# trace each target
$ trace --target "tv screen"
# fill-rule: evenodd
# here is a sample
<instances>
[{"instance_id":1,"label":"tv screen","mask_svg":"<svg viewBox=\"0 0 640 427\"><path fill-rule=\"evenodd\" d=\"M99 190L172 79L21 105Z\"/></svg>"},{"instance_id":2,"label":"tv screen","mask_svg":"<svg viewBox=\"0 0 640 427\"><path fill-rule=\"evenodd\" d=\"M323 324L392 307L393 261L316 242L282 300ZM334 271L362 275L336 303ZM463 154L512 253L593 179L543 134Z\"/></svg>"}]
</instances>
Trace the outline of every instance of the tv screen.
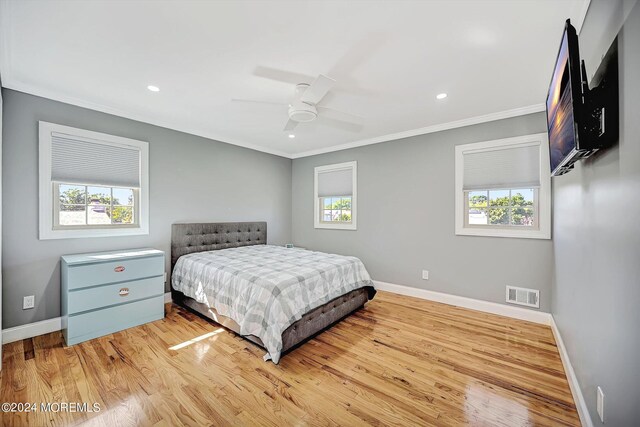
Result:
<instances>
[{"instance_id":1,"label":"tv screen","mask_svg":"<svg viewBox=\"0 0 640 427\"><path fill-rule=\"evenodd\" d=\"M550 150L550 163L552 175L556 174L561 166L569 160L578 147L578 140L577 125L579 112L576 107L581 103L579 69L579 62L577 36L574 28L567 22L563 35L546 101L547 118Z\"/></svg>"}]
</instances>

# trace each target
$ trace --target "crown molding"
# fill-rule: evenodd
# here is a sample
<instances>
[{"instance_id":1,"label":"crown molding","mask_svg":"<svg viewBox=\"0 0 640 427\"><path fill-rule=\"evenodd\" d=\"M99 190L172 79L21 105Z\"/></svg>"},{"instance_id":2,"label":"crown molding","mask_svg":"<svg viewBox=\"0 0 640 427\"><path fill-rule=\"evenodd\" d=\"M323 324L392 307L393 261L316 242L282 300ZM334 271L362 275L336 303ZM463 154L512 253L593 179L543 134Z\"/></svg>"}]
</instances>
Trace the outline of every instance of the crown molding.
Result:
<instances>
[{"instance_id":1,"label":"crown molding","mask_svg":"<svg viewBox=\"0 0 640 427\"><path fill-rule=\"evenodd\" d=\"M182 125L177 122L157 118L150 115L136 113L129 111L83 100L53 91L32 86L15 80L10 75L6 76L3 72L3 87L32 95L49 99L80 107L105 113L141 122L213 140L265 153L287 158L291 158L291 154L285 152L264 147L228 138L206 131Z\"/></svg>"},{"instance_id":2,"label":"crown molding","mask_svg":"<svg viewBox=\"0 0 640 427\"><path fill-rule=\"evenodd\" d=\"M11 74L4 72L3 77L3 87L36 96L133 120L229 144L290 159L294 159L332 152L390 141L462 127L545 111L545 104L539 104L508 110L410 130L323 148L296 153L290 153L240 141L227 138L210 132L181 125L176 122L156 118L150 115L135 113L97 103L90 102L53 91L34 87L11 78ZM5 63L4 70L9 70Z\"/></svg>"},{"instance_id":3,"label":"crown molding","mask_svg":"<svg viewBox=\"0 0 640 427\"><path fill-rule=\"evenodd\" d=\"M347 143L325 148L296 153L290 157L294 159L337 151L369 145L396 140L463 127L488 122L530 114L545 111L545 104L536 104L528 106L512 109L480 116L476 116L464 119L415 129Z\"/></svg>"}]
</instances>

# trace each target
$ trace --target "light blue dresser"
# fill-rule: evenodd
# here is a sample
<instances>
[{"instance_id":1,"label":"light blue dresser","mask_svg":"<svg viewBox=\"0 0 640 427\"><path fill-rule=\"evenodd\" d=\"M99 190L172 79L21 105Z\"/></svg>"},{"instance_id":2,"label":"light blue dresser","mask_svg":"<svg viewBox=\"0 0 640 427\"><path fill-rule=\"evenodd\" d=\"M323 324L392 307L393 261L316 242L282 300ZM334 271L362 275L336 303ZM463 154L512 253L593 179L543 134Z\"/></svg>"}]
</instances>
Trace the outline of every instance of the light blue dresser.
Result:
<instances>
[{"instance_id":1,"label":"light blue dresser","mask_svg":"<svg viewBox=\"0 0 640 427\"><path fill-rule=\"evenodd\" d=\"M164 318L164 252L147 248L143 249L69 255L61 257L61 282L62 288L61 303L63 335L68 346L94 338L159 319Z\"/></svg>"}]
</instances>

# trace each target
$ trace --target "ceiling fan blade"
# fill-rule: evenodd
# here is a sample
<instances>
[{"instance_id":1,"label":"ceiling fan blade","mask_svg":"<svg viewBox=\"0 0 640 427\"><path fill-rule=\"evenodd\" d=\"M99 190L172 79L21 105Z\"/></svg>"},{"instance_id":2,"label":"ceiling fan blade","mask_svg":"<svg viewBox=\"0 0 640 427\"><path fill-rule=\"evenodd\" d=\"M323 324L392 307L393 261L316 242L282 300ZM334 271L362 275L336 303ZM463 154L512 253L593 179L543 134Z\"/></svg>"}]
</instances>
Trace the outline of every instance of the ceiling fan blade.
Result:
<instances>
[{"instance_id":1,"label":"ceiling fan blade","mask_svg":"<svg viewBox=\"0 0 640 427\"><path fill-rule=\"evenodd\" d=\"M335 80L321 74L313 81L313 82L304 92L301 97L301 101L313 105L318 104L334 85L336 81Z\"/></svg>"},{"instance_id":2,"label":"ceiling fan blade","mask_svg":"<svg viewBox=\"0 0 640 427\"><path fill-rule=\"evenodd\" d=\"M379 32L374 32L367 35L354 44L348 47L347 51L335 64L329 71L329 75L340 76L340 83L346 83L343 79L351 76L359 67L368 62L381 47L388 42L389 38L386 34ZM354 82L349 81L349 87Z\"/></svg>"},{"instance_id":3,"label":"ceiling fan blade","mask_svg":"<svg viewBox=\"0 0 640 427\"><path fill-rule=\"evenodd\" d=\"M257 76L277 81L288 83L295 85L299 83L308 83L314 80L313 76L308 76L303 74L267 67L261 66L257 66L252 73Z\"/></svg>"},{"instance_id":4,"label":"ceiling fan blade","mask_svg":"<svg viewBox=\"0 0 640 427\"><path fill-rule=\"evenodd\" d=\"M364 121L363 117L356 115L325 107L317 106L316 108L319 112L321 116L330 119L353 124L358 125L362 127Z\"/></svg>"},{"instance_id":5,"label":"ceiling fan blade","mask_svg":"<svg viewBox=\"0 0 640 427\"><path fill-rule=\"evenodd\" d=\"M316 118L317 123L322 125L350 132L359 133L364 127L360 124L339 120L331 118L321 115L319 115L317 119Z\"/></svg>"},{"instance_id":6,"label":"ceiling fan blade","mask_svg":"<svg viewBox=\"0 0 640 427\"><path fill-rule=\"evenodd\" d=\"M284 128L283 127L283 131L289 131L294 130L297 126L298 124L299 123L290 119L289 119Z\"/></svg>"},{"instance_id":7,"label":"ceiling fan blade","mask_svg":"<svg viewBox=\"0 0 640 427\"><path fill-rule=\"evenodd\" d=\"M289 105L287 103L279 102L265 101L257 100L237 99L232 99L231 102L238 103L263 104L278 106L285 106Z\"/></svg>"}]
</instances>

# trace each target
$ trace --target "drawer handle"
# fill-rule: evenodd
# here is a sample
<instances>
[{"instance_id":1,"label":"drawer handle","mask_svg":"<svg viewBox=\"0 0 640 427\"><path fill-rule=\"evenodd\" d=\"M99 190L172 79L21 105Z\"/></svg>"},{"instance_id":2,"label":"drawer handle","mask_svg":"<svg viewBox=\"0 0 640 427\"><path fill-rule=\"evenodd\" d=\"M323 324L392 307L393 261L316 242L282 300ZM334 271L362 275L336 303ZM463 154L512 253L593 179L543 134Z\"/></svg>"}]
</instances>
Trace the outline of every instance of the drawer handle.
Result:
<instances>
[{"instance_id":1,"label":"drawer handle","mask_svg":"<svg viewBox=\"0 0 640 427\"><path fill-rule=\"evenodd\" d=\"M118 266L114 268L114 272L118 272L117 273L125 271L125 267L123 266Z\"/></svg>"},{"instance_id":2,"label":"drawer handle","mask_svg":"<svg viewBox=\"0 0 640 427\"><path fill-rule=\"evenodd\" d=\"M127 296L129 293L129 288L121 288L119 291L119 295L122 297Z\"/></svg>"}]
</instances>

